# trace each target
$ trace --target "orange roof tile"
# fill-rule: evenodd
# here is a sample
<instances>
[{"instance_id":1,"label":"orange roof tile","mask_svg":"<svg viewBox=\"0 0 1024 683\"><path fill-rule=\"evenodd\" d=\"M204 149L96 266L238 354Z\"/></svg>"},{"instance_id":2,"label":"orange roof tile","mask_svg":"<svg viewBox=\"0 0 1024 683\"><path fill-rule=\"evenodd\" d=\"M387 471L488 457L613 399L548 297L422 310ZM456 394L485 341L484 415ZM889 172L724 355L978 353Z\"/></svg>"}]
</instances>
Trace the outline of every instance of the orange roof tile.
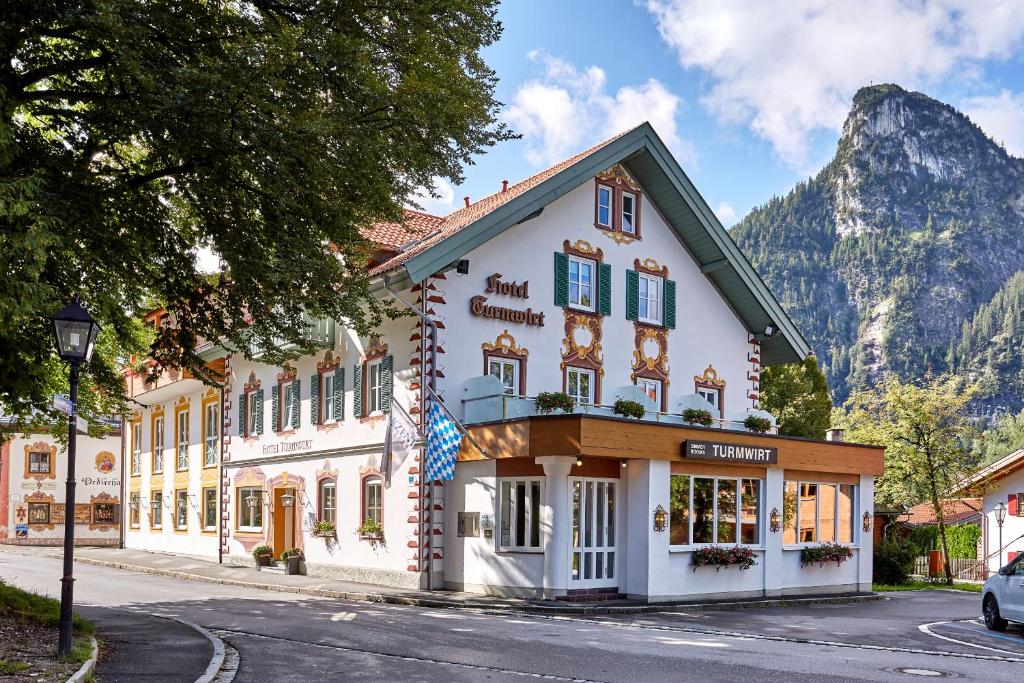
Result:
<instances>
[{"instance_id":1,"label":"orange roof tile","mask_svg":"<svg viewBox=\"0 0 1024 683\"><path fill-rule=\"evenodd\" d=\"M939 501L943 511L944 523L949 524L957 524L979 514L982 508L982 500L978 498L963 498L961 499L950 499ZM914 506L908 510L906 523L914 526L936 524L936 518L931 501Z\"/></svg>"},{"instance_id":2,"label":"orange roof tile","mask_svg":"<svg viewBox=\"0 0 1024 683\"><path fill-rule=\"evenodd\" d=\"M403 209L403 222L387 222L377 223L361 231L362 237L382 247L396 250L403 245L425 236L438 229L445 219L441 217L410 209Z\"/></svg>"}]
</instances>

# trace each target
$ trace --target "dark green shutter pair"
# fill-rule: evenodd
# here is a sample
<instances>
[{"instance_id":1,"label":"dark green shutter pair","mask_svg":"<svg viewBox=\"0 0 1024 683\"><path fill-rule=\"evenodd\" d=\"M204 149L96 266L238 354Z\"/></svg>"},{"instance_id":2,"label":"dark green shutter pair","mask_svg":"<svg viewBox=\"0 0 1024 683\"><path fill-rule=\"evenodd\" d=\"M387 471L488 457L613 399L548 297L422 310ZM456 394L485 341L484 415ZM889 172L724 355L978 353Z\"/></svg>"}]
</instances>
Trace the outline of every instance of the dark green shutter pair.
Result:
<instances>
[{"instance_id":1,"label":"dark green shutter pair","mask_svg":"<svg viewBox=\"0 0 1024 683\"><path fill-rule=\"evenodd\" d=\"M245 422L246 414L246 393L240 393L238 399L238 405L239 411L238 415L239 419L238 424L238 432L239 436L246 437L246 426Z\"/></svg>"},{"instance_id":2,"label":"dark green shutter pair","mask_svg":"<svg viewBox=\"0 0 1024 683\"><path fill-rule=\"evenodd\" d=\"M333 396L335 420L341 422L344 418L344 400L345 372L344 368L339 367L335 370L334 377L334 394Z\"/></svg>"},{"instance_id":3,"label":"dark green shutter pair","mask_svg":"<svg viewBox=\"0 0 1024 683\"><path fill-rule=\"evenodd\" d=\"M393 357L388 355L381 358L381 411L385 413L390 412L393 392ZM365 383L363 365L357 363L353 368L354 388L354 416L359 417L367 416L364 409Z\"/></svg>"},{"instance_id":4,"label":"dark green shutter pair","mask_svg":"<svg viewBox=\"0 0 1024 683\"><path fill-rule=\"evenodd\" d=\"M279 386L275 384L272 387L272 431L275 433L281 431L280 426L280 416L279 393Z\"/></svg>"},{"instance_id":5,"label":"dark green shutter pair","mask_svg":"<svg viewBox=\"0 0 1024 683\"><path fill-rule=\"evenodd\" d=\"M294 429L298 429L301 425L301 386L300 381L297 377L292 383L290 389L292 397L292 407L290 418L290 424Z\"/></svg>"},{"instance_id":6,"label":"dark green shutter pair","mask_svg":"<svg viewBox=\"0 0 1024 683\"><path fill-rule=\"evenodd\" d=\"M264 433L264 391L261 389L255 392L256 407L255 428L254 433L258 435Z\"/></svg>"},{"instance_id":7,"label":"dark green shutter pair","mask_svg":"<svg viewBox=\"0 0 1024 683\"><path fill-rule=\"evenodd\" d=\"M639 272L632 270L627 270L626 282L627 286L626 295L626 318L635 321L639 319ZM676 282L665 279L663 283L663 310L662 323L665 328L672 329L676 328Z\"/></svg>"},{"instance_id":8,"label":"dark green shutter pair","mask_svg":"<svg viewBox=\"0 0 1024 683\"><path fill-rule=\"evenodd\" d=\"M596 263L596 273L597 279L595 295L597 299L595 309L600 315L611 316L611 306L612 288L611 284L612 272L610 264ZM568 278L569 256L561 252L554 252L554 302L556 306L567 307L569 300L569 282Z\"/></svg>"},{"instance_id":9,"label":"dark green shutter pair","mask_svg":"<svg viewBox=\"0 0 1024 683\"><path fill-rule=\"evenodd\" d=\"M363 373L361 364L357 364L353 366L354 391L354 397L353 401L355 417L363 417Z\"/></svg>"},{"instance_id":10,"label":"dark green shutter pair","mask_svg":"<svg viewBox=\"0 0 1024 683\"><path fill-rule=\"evenodd\" d=\"M320 415L319 388L320 380L319 375L315 374L310 377L310 418L311 424L316 425L321 423Z\"/></svg>"}]
</instances>

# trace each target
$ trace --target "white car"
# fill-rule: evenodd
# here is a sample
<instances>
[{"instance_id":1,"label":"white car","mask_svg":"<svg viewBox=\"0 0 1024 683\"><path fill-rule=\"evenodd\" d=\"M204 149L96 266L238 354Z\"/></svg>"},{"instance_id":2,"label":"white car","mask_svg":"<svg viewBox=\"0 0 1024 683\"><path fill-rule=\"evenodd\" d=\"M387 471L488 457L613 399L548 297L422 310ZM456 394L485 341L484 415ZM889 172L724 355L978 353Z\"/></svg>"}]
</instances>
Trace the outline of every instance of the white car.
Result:
<instances>
[{"instance_id":1,"label":"white car","mask_svg":"<svg viewBox=\"0 0 1024 683\"><path fill-rule=\"evenodd\" d=\"M984 585L982 595L982 610L986 626L991 630L1000 631L1006 629L1009 621L1024 623L1024 554L1020 554L1007 565L999 569L998 573L988 578Z\"/></svg>"}]
</instances>

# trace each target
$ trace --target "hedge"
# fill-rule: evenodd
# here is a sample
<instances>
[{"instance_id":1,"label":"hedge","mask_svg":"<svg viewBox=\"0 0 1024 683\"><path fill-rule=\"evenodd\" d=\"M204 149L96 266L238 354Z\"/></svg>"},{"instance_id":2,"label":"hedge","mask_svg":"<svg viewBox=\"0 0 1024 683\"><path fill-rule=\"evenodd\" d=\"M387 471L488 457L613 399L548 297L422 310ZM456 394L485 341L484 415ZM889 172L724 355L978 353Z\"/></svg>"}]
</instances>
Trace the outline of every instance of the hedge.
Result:
<instances>
[{"instance_id":1,"label":"hedge","mask_svg":"<svg viewBox=\"0 0 1024 683\"><path fill-rule=\"evenodd\" d=\"M981 535L981 528L976 525L946 526L946 537L951 559L961 558L966 559L975 559L977 555L977 542ZM937 525L926 525L915 528L910 537L911 542L925 553L930 550L941 549Z\"/></svg>"}]
</instances>

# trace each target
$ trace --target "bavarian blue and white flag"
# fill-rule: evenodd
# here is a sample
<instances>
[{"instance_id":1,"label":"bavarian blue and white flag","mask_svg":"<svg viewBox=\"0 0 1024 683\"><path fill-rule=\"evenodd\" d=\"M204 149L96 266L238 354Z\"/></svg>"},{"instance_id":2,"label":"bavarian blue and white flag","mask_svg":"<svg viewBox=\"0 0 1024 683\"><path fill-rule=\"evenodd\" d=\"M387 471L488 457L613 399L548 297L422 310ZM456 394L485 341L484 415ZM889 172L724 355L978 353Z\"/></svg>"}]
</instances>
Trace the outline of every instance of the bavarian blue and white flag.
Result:
<instances>
[{"instance_id":1,"label":"bavarian blue and white flag","mask_svg":"<svg viewBox=\"0 0 1024 683\"><path fill-rule=\"evenodd\" d=\"M427 430L426 481L431 482L437 480L447 481L454 479L454 469L463 434L441 406L435 401L431 401L428 417Z\"/></svg>"}]
</instances>

